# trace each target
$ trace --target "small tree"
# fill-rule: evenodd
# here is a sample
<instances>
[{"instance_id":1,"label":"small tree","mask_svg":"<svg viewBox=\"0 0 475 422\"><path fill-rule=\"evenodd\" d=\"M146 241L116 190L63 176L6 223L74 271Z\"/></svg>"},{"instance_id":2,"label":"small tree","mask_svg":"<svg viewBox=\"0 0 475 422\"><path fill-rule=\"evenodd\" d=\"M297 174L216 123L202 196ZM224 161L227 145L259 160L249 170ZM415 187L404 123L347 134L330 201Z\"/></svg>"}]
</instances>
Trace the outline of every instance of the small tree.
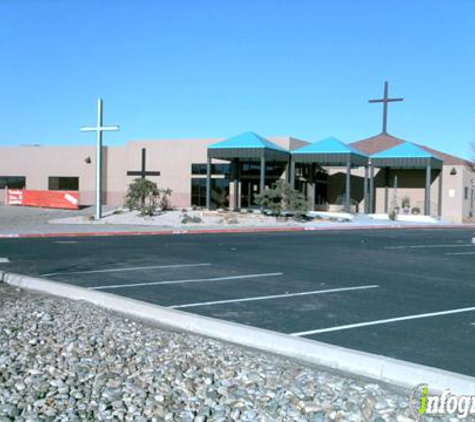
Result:
<instances>
[{"instance_id":1,"label":"small tree","mask_svg":"<svg viewBox=\"0 0 475 422\"><path fill-rule=\"evenodd\" d=\"M129 210L139 210L142 216L147 215L152 216L155 212L157 208L157 204L160 204L161 209L169 209L171 206L168 197L173 192L169 189L159 189L156 183L146 179L138 178L133 181L129 186L126 196L125 205Z\"/></svg>"},{"instance_id":2,"label":"small tree","mask_svg":"<svg viewBox=\"0 0 475 422\"><path fill-rule=\"evenodd\" d=\"M159 188L160 195L160 199L159 206L162 211L167 211L172 209L172 205L169 196L171 196L172 192L172 190L168 188L160 190Z\"/></svg>"},{"instance_id":3,"label":"small tree","mask_svg":"<svg viewBox=\"0 0 475 422\"><path fill-rule=\"evenodd\" d=\"M296 218L299 218L308 211L308 206L304 196L301 192L291 188L290 184L283 179L279 179L273 188L264 190L265 191L255 196L256 203L262 207L262 208L271 210L275 214L280 215L284 210L293 211Z\"/></svg>"}]
</instances>

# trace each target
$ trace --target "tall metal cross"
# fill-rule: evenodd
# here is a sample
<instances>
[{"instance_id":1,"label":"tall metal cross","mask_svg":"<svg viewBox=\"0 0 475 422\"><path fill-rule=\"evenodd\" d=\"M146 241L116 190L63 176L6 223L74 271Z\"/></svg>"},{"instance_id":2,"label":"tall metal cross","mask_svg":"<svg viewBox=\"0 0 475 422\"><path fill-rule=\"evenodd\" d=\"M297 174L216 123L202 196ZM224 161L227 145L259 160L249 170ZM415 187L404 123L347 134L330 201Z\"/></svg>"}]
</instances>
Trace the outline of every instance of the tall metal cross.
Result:
<instances>
[{"instance_id":1,"label":"tall metal cross","mask_svg":"<svg viewBox=\"0 0 475 422\"><path fill-rule=\"evenodd\" d=\"M127 175L130 176L140 176L143 180L144 178L145 180L146 176L160 176L160 171L146 171L146 148L142 148L141 153L142 151L141 162L141 170L139 171L127 171Z\"/></svg>"},{"instance_id":2,"label":"tall metal cross","mask_svg":"<svg viewBox=\"0 0 475 422\"><path fill-rule=\"evenodd\" d=\"M388 107L388 103L391 102L395 102L404 101L404 99L402 98L389 98L388 95L388 83L389 82L385 81L384 86L384 97L381 99L377 99L369 100L369 103L383 103L383 128L382 132L383 134L387 134L387 123Z\"/></svg>"},{"instance_id":3,"label":"tall metal cross","mask_svg":"<svg viewBox=\"0 0 475 422\"><path fill-rule=\"evenodd\" d=\"M97 104L97 123L96 127L82 127L80 131L87 132L96 132L96 202L95 200L96 210L95 217L98 221L102 216L102 133L106 131L118 131L120 126L103 126L103 103L102 99L98 99Z\"/></svg>"}]
</instances>

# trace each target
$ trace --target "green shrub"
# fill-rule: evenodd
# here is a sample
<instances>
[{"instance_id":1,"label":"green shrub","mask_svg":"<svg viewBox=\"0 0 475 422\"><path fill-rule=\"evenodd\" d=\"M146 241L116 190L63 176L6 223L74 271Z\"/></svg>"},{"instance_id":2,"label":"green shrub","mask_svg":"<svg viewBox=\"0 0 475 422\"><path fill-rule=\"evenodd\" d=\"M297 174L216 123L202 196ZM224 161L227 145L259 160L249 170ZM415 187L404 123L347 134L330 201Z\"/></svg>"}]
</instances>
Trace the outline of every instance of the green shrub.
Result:
<instances>
[{"instance_id":1,"label":"green shrub","mask_svg":"<svg viewBox=\"0 0 475 422\"><path fill-rule=\"evenodd\" d=\"M411 209L411 213L414 215L416 215L420 214L421 211L419 207L414 207Z\"/></svg>"},{"instance_id":2,"label":"green shrub","mask_svg":"<svg viewBox=\"0 0 475 422\"><path fill-rule=\"evenodd\" d=\"M135 210L139 210L141 216L146 216L144 215L152 216L156 211L159 205L162 210L166 210L172 208L168 198L172 192L170 189L159 189L156 183L146 179L138 178L133 181L129 186L126 196L125 205L130 211Z\"/></svg>"},{"instance_id":3,"label":"green shrub","mask_svg":"<svg viewBox=\"0 0 475 422\"><path fill-rule=\"evenodd\" d=\"M181 224L186 224L193 223L197 224L202 222L202 220L200 217L196 216L190 216L186 214L182 217Z\"/></svg>"},{"instance_id":4,"label":"green shrub","mask_svg":"<svg viewBox=\"0 0 475 422\"><path fill-rule=\"evenodd\" d=\"M291 188L290 184L285 181L286 180L279 179L273 188L264 190L264 192L260 193L255 196L256 203L264 209L270 210L275 215L279 215L284 211L289 211L293 212L295 218L301 218L308 210L308 205L303 194L296 190Z\"/></svg>"}]
</instances>

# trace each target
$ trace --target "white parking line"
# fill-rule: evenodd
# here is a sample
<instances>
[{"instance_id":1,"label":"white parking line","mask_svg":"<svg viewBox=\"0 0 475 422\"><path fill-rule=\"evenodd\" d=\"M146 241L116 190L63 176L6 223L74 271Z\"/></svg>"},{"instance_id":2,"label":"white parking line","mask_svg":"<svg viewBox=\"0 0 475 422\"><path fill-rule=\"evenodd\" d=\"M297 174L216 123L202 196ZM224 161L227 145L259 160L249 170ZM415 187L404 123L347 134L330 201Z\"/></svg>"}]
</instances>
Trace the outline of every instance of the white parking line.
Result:
<instances>
[{"instance_id":1,"label":"white parking line","mask_svg":"<svg viewBox=\"0 0 475 422\"><path fill-rule=\"evenodd\" d=\"M436 248L457 247L471 247L475 246L474 244L469 243L467 244L448 244L424 245L420 245L398 246L386 246L382 248L384 249L417 249L432 248Z\"/></svg>"},{"instance_id":2,"label":"white parking line","mask_svg":"<svg viewBox=\"0 0 475 422\"><path fill-rule=\"evenodd\" d=\"M43 277L59 275L79 274L102 273L116 272L131 271L136 271L154 269L177 268L187 267L210 266L210 263L200 263L196 264L181 264L171 265L151 266L133 267L119 268L99 270L78 271L70 272L57 272L53 273L41 274Z\"/></svg>"},{"instance_id":3,"label":"white parking line","mask_svg":"<svg viewBox=\"0 0 475 422\"><path fill-rule=\"evenodd\" d=\"M401 321L433 317L475 311L475 307L471 307L467 308L462 308L443 311L437 312L418 314L380 320L358 323L339 326L326 328L294 333L290 334L293 336L304 336L344 330L363 327L384 324Z\"/></svg>"},{"instance_id":4,"label":"white parking line","mask_svg":"<svg viewBox=\"0 0 475 422\"><path fill-rule=\"evenodd\" d=\"M90 287L87 289L93 290L97 290L114 289L130 287L137 287L159 285L163 285L178 284L187 283L208 282L219 281L243 279L280 276L284 273L267 273L265 274L253 274L237 276L222 277L202 279L177 280L169 281L150 282L129 284L117 285Z\"/></svg>"},{"instance_id":5,"label":"white parking line","mask_svg":"<svg viewBox=\"0 0 475 422\"><path fill-rule=\"evenodd\" d=\"M0 257L0 263L10 263L10 260L8 258L4 257Z\"/></svg>"},{"instance_id":6,"label":"white parking line","mask_svg":"<svg viewBox=\"0 0 475 422\"><path fill-rule=\"evenodd\" d=\"M475 252L458 252L454 253L446 253L446 255L471 255L475 254Z\"/></svg>"},{"instance_id":7,"label":"white parking line","mask_svg":"<svg viewBox=\"0 0 475 422\"><path fill-rule=\"evenodd\" d=\"M289 293L277 295L273 295L253 297L239 299L235 299L215 301L192 303L179 305L169 306L169 308L180 308L195 307L212 305L233 303L255 301L274 299L281 298L286 298L302 296L324 294L329 293L349 291L357 290L370 289L380 287L377 285L369 285L365 286L361 286L344 288L338 288L314 291L303 292L295 293Z\"/></svg>"}]
</instances>

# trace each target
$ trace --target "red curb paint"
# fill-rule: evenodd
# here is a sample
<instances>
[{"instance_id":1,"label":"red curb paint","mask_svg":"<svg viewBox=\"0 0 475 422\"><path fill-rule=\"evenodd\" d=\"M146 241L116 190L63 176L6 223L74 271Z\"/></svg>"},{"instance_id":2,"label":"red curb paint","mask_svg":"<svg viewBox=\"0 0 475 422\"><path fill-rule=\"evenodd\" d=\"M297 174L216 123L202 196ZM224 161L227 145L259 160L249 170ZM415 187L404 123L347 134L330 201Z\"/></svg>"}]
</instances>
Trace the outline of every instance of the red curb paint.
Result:
<instances>
[{"instance_id":1,"label":"red curb paint","mask_svg":"<svg viewBox=\"0 0 475 422\"><path fill-rule=\"evenodd\" d=\"M435 226L431 225L397 226L388 225L374 226L365 226L311 227L266 227L246 228L224 229L207 229L179 230L145 231L111 232L75 232L57 233L53 232L36 234L32 233L24 234L0 234L0 239L44 238L69 237L95 237L128 236L155 236L162 235L207 234L234 233L261 233L284 232L293 232L332 231L371 230L404 229L450 229L475 229L475 225L439 225Z\"/></svg>"}]
</instances>

